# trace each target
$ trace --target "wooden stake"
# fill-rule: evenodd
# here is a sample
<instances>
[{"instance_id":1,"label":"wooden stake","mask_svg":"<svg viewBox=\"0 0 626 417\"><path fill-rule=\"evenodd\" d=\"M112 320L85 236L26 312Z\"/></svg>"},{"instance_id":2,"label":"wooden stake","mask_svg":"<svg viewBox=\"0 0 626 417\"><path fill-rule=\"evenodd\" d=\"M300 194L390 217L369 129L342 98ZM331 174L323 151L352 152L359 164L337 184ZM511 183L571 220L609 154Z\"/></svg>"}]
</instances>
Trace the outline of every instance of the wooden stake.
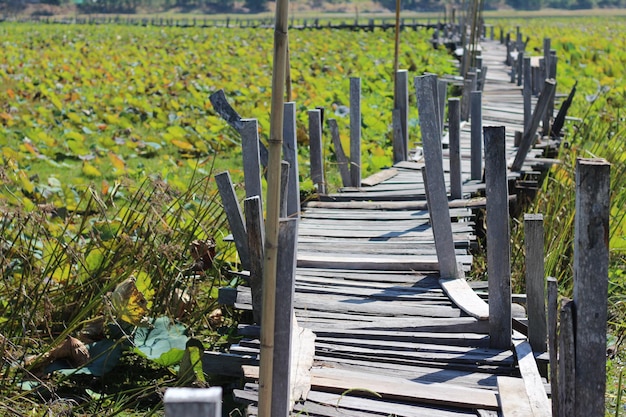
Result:
<instances>
[{"instance_id":1,"label":"wooden stake","mask_svg":"<svg viewBox=\"0 0 626 417\"><path fill-rule=\"evenodd\" d=\"M284 100L287 63L288 27L288 0L278 0L276 4L274 42L271 112L269 145L267 207L265 257L263 287L263 301L261 335L258 417L271 417L272 404L271 397L272 381L273 377L276 275L278 244L279 217L280 209L281 154L283 139Z\"/></svg>"}]
</instances>

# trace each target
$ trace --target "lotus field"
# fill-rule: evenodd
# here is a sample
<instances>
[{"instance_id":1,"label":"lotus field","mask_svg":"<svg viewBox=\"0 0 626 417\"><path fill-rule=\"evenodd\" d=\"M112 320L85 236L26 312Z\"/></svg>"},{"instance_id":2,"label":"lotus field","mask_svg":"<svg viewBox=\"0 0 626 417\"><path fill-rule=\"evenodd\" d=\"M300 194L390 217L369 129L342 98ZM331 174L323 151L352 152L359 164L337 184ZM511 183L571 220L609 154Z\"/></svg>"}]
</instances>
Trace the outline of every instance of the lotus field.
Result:
<instances>
[{"instance_id":1,"label":"lotus field","mask_svg":"<svg viewBox=\"0 0 626 417\"><path fill-rule=\"evenodd\" d=\"M240 137L215 113L207 97L221 88L241 117L258 119L261 140L268 139L273 30L17 24L0 23L0 223L0 347L4 356L0 369L0 408L31 415L144 413L157 411L165 386L226 383L203 374L199 360L202 350L223 350L235 337L240 313L217 305L217 287L238 284L226 271L239 268L237 255L224 238L229 232L216 193L213 175L228 168L238 191L242 192ZM626 24L623 19L560 18L517 21L496 19L487 23L531 35L528 49L541 48L543 36L550 37L558 56L558 91L565 94L578 80L578 92L570 115L581 119L567 124L567 135L559 156L563 163L552 168L532 210L546 215L546 273L559 277L562 295L571 295L571 252L573 216L573 162L577 156L606 157L612 165L611 275L610 280L610 339L614 350L609 362L608 405L612 413L619 401L619 378L625 355L618 349L626 333L625 170ZM348 103L349 77L361 76L363 89L363 176L391 164L391 110L393 103L393 32L290 31L292 98L297 103L301 187L304 192L313 190L308 171L307 109L324 106L327 118L337 118L344 147L348 149L348 118L343 109ZM455 74L455 66L446 50L432 50L429 30L402 32L399 64L414 76L424 73ZM523 290L522 238L516 238L513 267L518 290ZM329 138L324 138L325 166L331 186L339 183ZM411 93L410 127L413 142L419 142L418 116Z\"/></svg>"}]
</instances>

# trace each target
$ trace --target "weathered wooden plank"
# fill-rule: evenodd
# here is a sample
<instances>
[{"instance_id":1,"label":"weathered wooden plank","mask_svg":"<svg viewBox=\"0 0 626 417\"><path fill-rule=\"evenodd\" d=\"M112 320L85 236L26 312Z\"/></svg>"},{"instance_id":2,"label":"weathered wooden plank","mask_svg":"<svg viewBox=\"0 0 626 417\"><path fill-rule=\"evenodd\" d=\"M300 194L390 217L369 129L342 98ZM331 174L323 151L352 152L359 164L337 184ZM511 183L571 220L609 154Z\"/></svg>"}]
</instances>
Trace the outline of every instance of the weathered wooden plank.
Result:
<instances>
[{"instance_id":1,"label":"weathered wooden plank","mask_svg":"<svg viewBox=\"0 0 626 417\"><path fill-rule=\"evenodd\" d=\"M289 164L289 178L291 178L288 184L287 201L287 217L293 217L298 215L300 210L299 172L297 144L296 106L294 102L284 103L283 141L283 157Z\"/></svg>"},{"instance_id":2,"label":"weathered wooden plank","mask_svg":"<svg viewBox=\"0 0 626 417\"><path fill-rule=\"evenodd\" d=\"M337 123L335 119L329 119L328 123L334 148L336 161L342 181L344 187L352 186L350 174L349 160L346 156L341 142Z\"/></svg>"},{"instance_id":3,"label":"weathered wooden plank","mask_svg":"<svg viewBox=\"0 0 626 417\"><path fill-rule=\"evenodd\" d=\"M261 324L262 310L262 294L263 286L262 281L265 238L264 233L265 229L260 197L258 195L244 199L244 206L246 214L246 227L248 248L248 252L250 257L249 276L249 284L251 289L253 312L253 320L257 323Z\"/></svg>"},{"instance_id":4,"label":"weathered wooden plank","mask_svg":"<svg viewBox=\"0 0 626 417\"><path fill-rule=\"evenodd\" d=\"M350 165L351 185L357 187L361 186L361 79L357 77L351 77L350 80Z\"/></svg>"},{"instance_id":5,"label":"weathered wooden plank","mask_svg":"<svg viewBox=\"0 0 626 417\"><path fill-rule=\"evenodd\" d=\"M452 302L467 314L480 320L487 320L489 317L489 307L469 286L464 278L459 278L447 279L443 278L439 281L441 286Z\"/></svg>"},{"instance_id":6,"label":"weathered wooden plank","mask_svg":"<svg viewBox=\"0 0 626 417\"><path fill-rule=\"evenodd\" d=\"M533 416L533 412L531 408L529 399L526 394L526 390L523 379L504 376L497 376L499 398L502 415L504 417L528 417Z\"/></svg>"},{"instance_id":7,"label":"weathered wooden plank","mask_svg":"<svg viewBox=\"0 0 626 417\"><path fill-rule=\"evenodd\" d=\"M424 384L414 381L410 381L397 378L333 369L314 368L312 385L319 389L343 392L350 389L359 389L377 393L384 398L400 399L406 401L431 403L450 407L498 409L496 394L487 390L480 390L458 387L452 384Z\"/></svg>"},{"instance_id":8,"label":"weathered wooden plank","mask_svg":"<svg viewBox=\"0 0 626 417\"><path fill-rule=\"evenodd\" d=\"M362 180L361 183L362 186L373 186L381 183L385 181L398 175L398 170L392 168L390 169L386 169L374 174Z\"/></svg>"},{"instance_id":9,"label":"weathered wooden plank","mask_svg":"<svg viewBox=\"0 0 626 417\"><path fill-rule=\"evenodd\" d=\"M395 201L382 201L378 202L366 201L342 202L320 201L311 201L306 203L305 207L318 208L336 208L355 209L357 208L387 210L427 210L427 205L425 201L420 202L418 201L409 202ZM453 200L448 202L449 208L474 208L485 207L486 203L486 198L475 198L464 200Z\"/></svg>"},{"instance_id":10,"label":"weathered wooden plank","mask_svg":"<svg viewBox=\"0 0 626 417\"><path fill-rule=\"evenodd\" d=\"M240 132L242 139L242 152L246 197L258 196L262 196L261 175L260 155L259 150L258 123L256 119L241 119L242 126Z\"/></svg>"},{"instance_id":11,"label":"weathered wooden plank","mask_svg":"<svg viewBox=\"0 0 626 417\"><path fill-rule=\"evenodd\" d=\"M449 145L450 153L449 157L450 161L449 179L450 185L450 197L453 199L462 199L462 177L461 164L460 141L460 102L459 98L450 98L448 102L449 114Z\"/></svg>"},{"instance_id":12,"label":"weathered wooden plank","mask_svg":"<svg viewBox=\"0 0 626 417\"><path fill-rule=\"evenodd\" d=\"M408 156L408 147L409 143L408 124L409 99L408 80L408 70L398 70L395 74L394 109L398 111L398 117L397 117L400 130L400 137L394 137L394 162L397 162L407 160Z\"/></svg>"},{"instance_id":13,"label":"weathered wooden plank","mask_svg":"<svg viewBox=\"0 0 626 417\"><path fill-rule=\"evenodd\" d=\"M482 91L473 91L470 93L471 107L471 171L470 178L474 180L482 180L483 173L482 164L483 158L482 139L482 127L483 123L482 118Z\"/></svg>"},{"instance_id":14,"label":"weathered wooden plank","mask_svg":"<svg viewBox=\"0 0 626 417\"><path fill-rule=\"evenodd\" d=\"M546 307L545 303L546 295L546 289L544 270L544 240L543 217L541 214L524 214L524 220L525 242L526 262L525 260L526 272L526 282L529 342L535 352L545 352L547 349L547 330Z\"/></svg>"},{"instance_id":15,"label":"weathered wooden plank","mask_svg":"<svg viewBox=\"0 0 626 417\"><path fill-rule=\"evenodd\" d=\"M449 417L466 415L470 416L475 414L471 411L455 409L441 409L413 404L395 402L369 399L358 396L358 392L352 393L347 395L327 393L318 391L312 391L306 400L341 409L339 416L343 416L343 410L347 409L354 410L358 412L365 412L370 411L379 414L400 416L407 417ZM302 409L304 411L308 411L305 403Z\"/></svg>"},{"instance_id":16,"label":"weathered wooden plank","mask_svg":"<svg viewBox=\"0 0 626 417\"><path fill-rule=\"evenodd\" d=\"M229 224L235 240L235 244L244 269L249 269L250 267L246 233L243 216L232 183L229 172L225 171L216 175L215 178Z\"/></svg>"},{"instance_id":17,"label":"weathered wooden plank","mask_svg":"<svg viewBox=\"0 0 626 417\"><path fill-rule=\"evenodd\" d=\"M425 160L427 170L424 175L428 184L428 192L427 197L437 252L440 273L443 278L455 278L457 274L457 263L455 255L449 212L449 205L446 193L443 170L441 163L442 159L441 146L440 122L438 116L439 109L434 98L438 97L437 90L437 76L429 76L415 77L415 86L417 98Z\"/></svg>"},{"instance_id":18,"label":"weathered wooden plank","mask_svg":"<svg viewBox=\"0 0 626 417\"><path fill-rule=\"evenodd\" d=\"M509 216L508 211L508 184L506 178L506 164L504 152L504 128L498 127L485 127L484 131L485 145L485 169L487 200L487 240L489 244L487 248L489 287L489 317L491 343L492 347L505 348L509 347L511 343L512 325L511 319L510 244Z\"/></svg>"},{"instance_id":19,"label":"weathered wooden plank","mask_svg":"<svg viewBox=\"0 0 626 417\"><path fill-rule=\"evenodd\" d=\"M570 300L564 303L560 310L560 322L558 346L558 354L559 358L558 365L558 417L576 416L576 363L574 318L575 310L574 302Z\"/></svg>"},{"instance_id":20,"label":"weathered wooden plank","mask_svg":"<svg viewBox=\"0 0 626 417\"><path fill-rule=\"evenodd\" d=\"M576 177L576 199L574 257L575 350L576 360L575 380L576 384L576 416L601 416L605 411L606 363L606 331L609 253L610 179L610 164L602 159L587 159L579 158L577 162Z\"/></svg>"},{"instance_id":21,"label":"weathered wooden plank","mask_svg":"<svg viewBox=\"0 0 626 417\"><path fill-rule=\"evenodd\" d=\"M549 378L551 390L552 416L559 417L558 408L559 401L558 374L558 344L557 333L558 309L557 305L558 297L558 288L556 278L552 277L547 277L547 284L548 299L547 306L548 339L549 361Z\"/></svg>"},{"instance_id":22,"label":"weathered wooden plank","mask_svg":"<svg viewBox=\"0 0 626 417\"><path fill-rule=\"evenodd\" d=\"M528 397L533 416L538 417L547 417L551 416L551 406L549 401L540 375L537 366L530 343L524 342L515 342L515 352L520 373L524 384L527 397Z\"/></svg>"},{"instance_id":23,"label":"weathered wooden plank","mask_svg":"<svg viewBox=\"0 0 626 417\"><path fill-rule=\"evenodd\" d=\"M326 194L326 188L324 176L324 170L322 137L321 118L320 110L308 110L309 124L309 135L311 180L315 185L319 194Z\"/></svg>"}]
</instances>

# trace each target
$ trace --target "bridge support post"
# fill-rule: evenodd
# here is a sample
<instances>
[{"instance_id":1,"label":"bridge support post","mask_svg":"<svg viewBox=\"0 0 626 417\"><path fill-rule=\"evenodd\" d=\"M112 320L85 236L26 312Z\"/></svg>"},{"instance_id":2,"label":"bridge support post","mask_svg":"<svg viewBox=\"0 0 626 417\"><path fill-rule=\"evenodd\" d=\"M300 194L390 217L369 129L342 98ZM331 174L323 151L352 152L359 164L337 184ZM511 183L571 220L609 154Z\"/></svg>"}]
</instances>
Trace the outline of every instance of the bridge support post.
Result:
<instances>
[{"instance_id":1,"label":"bridge support post","mask_svg":"<svg viewBox=\"0 0 626 417\"><path fill-rule=\"evenodd\" d=\"M507 349L511 347L512 325L511 298L510 241L507 169L505 151L505 127L484 127L485 149L485 168L487 227L487 248L489 303L489 325L490 347L498 349Z\"/></svg>"}]
</instances>

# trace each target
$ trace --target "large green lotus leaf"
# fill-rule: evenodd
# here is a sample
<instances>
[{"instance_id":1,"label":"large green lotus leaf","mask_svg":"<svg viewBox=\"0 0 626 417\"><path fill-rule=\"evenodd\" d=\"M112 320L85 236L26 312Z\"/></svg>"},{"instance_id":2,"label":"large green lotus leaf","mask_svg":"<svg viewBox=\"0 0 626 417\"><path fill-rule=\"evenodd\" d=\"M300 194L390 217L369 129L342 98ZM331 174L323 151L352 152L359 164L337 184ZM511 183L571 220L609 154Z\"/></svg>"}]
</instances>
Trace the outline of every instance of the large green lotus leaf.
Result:
<instances>
[{"instance_id":1,"label":"large green lotus leaf","mask_svg":"<svg viewBox=\"0 0 626 417\"><path fill-rule=\"evenodd\" d=\"M135 335L135 351L139 354L163 366L170 366L180 362L184 354L186 343L189 338L186 335L186 329L183 325L174 323L167 317L159 317L153 321L153 328L139 328Z\"/></svg>"}]
</instances>

